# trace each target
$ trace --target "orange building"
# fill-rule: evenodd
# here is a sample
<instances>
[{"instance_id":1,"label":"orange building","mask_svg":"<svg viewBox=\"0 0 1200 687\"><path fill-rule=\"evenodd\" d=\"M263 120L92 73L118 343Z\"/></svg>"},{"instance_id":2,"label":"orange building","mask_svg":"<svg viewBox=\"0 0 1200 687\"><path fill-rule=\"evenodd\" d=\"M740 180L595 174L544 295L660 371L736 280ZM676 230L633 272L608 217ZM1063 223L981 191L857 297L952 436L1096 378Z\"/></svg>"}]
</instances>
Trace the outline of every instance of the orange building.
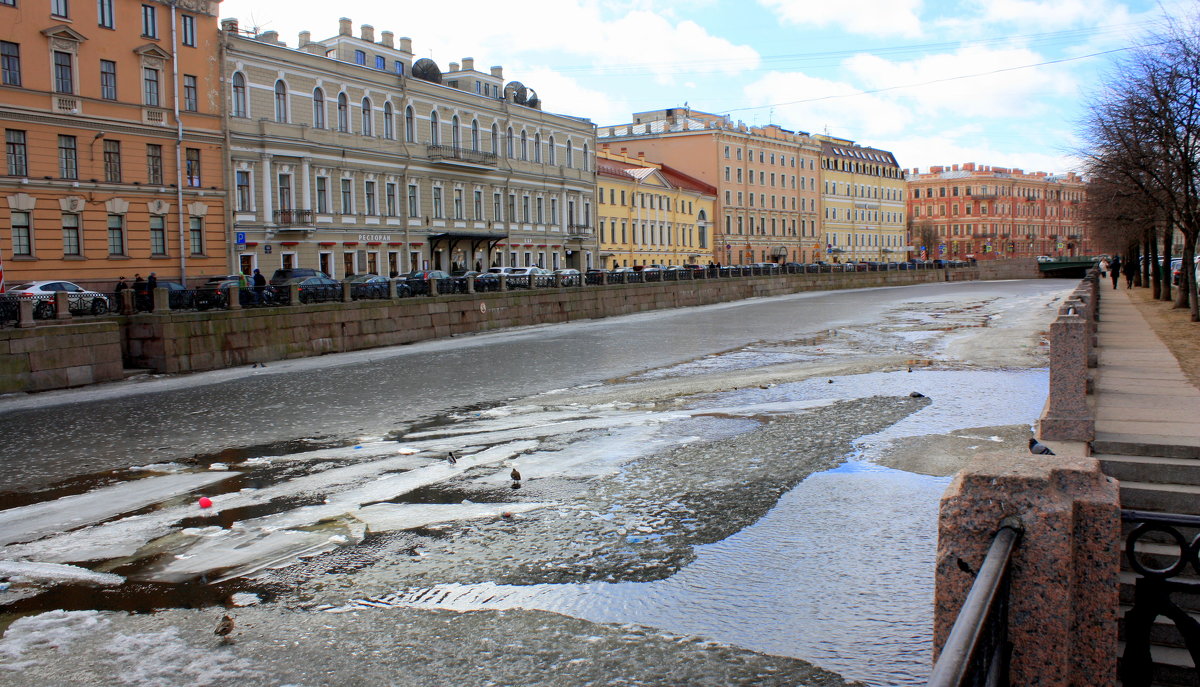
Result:
<instances>
[{"instance_id":1,"label":"orange building","mask_svg":"<svg viewBox=\"0 0 1200 687\"><path fill-rule=\"evenodd\" d=\"M0 181L0 250L7 284L40 279L65 279L96 288L110 288L118 277L155 272L160 280L181 280L228 271L217 18L219 0L52 0L48 2L0 0L0 108L6 147L6 162Z\"/></svg>"},{"instance_id":2,"label":"orange building","mask_svg":"<svg viewBox=\"0 0 1200 687\"><path fill-rule=\"evenodd\" d=\"M927 258L968 259L1027 258L1042 255L1054 256L1092 254L1089 233L1079 211L1085 196L1084 180L1071 171L1063 176L965 163L948 167L934 166L926 174L914 169L906 174L910 241L917 251L924 249Z\"/></svg>"},{"instance_id":3,"label":"orange building","mask_svg":"<svg viewBox=\"0 0 1200 687\"><path fill-rule=\"evenodd\" d=\"M774 125L755 127L733 122L726 117L680 108L635 113L632 124L598 127L597 144L604 150L625 155L645 157L665 164L717 188L711 258L721 264L745 264L757 262L811 261L821 256L822 230L818 222L820 193L817 182L821 174L818 161L822 144L809 134L786 130Z\"/></svg>"}]
</instances>

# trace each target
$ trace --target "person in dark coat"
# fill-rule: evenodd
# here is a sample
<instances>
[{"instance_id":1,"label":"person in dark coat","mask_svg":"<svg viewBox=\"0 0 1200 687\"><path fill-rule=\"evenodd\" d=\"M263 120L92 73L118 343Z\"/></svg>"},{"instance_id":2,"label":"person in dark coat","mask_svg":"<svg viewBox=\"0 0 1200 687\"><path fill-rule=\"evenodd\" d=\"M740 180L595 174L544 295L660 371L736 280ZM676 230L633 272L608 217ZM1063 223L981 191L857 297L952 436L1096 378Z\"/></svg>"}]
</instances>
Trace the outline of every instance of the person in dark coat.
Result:
<instances>
[{"instance_id":1,"label":"person in dark coat","mask_svg":"<svg viewBox=\"0 0 1200 687\"><path fill-rule=\"evenodd\" d=\"M255 293L259 300L261 301L264 295L267 284L267 280L257 267L253 271L253 284Z\"/></svg>"},{"instance_id":2,"label":"person in dark coat","mask_svg":"<svg viewBox=\"0 0 1200 687\"><path fill-rule=\"evenodd\" d=\"M1122 273L1124 274L1126 281L1127 289L1131 289L1137 270L1137 265L1131 260L1126 260L1122 266Z\"/></svg>"},{"instance_id":3,"label":"person in dark coat","mask_svg":"<svg viewBox=\"0 0 1200 687\"><path fill-rule=\"evenodd\" d=\"M125 290L129 289L129 285L126 281L124 276L120 276L115 288L115 293L119 294Z\"/></svg>"},{"instance_id":4,"label":"person in dark coat","mask_svg":"<svg viewBox=\"0 0 1200 687\"><path fill-rule=\"evenodd\" d=\"M1122 264L1120 256L1115 256L1109 266L1109 275L1111 279L1114 290L1118 287L1118 282L1120 277Z\"/></svg>"},{"instance_id":5,"label":"person in dark coat","mask_svg":"<svg viewBox=\"0 0 1200 687\"><path fill-rule=\"evenodd\" d=\"M156 273L151 272L148 277L146 284L147 290L151 295L157 287L157 281Z\"/></svg>"}]
</instances>

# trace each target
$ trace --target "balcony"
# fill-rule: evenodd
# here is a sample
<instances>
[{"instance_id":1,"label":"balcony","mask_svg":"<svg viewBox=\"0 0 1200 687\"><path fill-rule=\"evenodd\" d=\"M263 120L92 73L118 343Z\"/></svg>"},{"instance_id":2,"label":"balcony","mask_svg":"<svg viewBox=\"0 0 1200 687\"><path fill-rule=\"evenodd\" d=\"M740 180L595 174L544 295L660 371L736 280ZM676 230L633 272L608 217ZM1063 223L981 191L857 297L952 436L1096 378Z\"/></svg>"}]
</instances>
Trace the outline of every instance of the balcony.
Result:
<instances>
[{"instance_id":1,"label":"balcony","mask_svg":"<svg viewBox=\"0 0 1200 687\"><path fill-rule=\"evenodd\" d=\"M52 97L52 111L59 114L81 114L80 99L72 96L58 95Z\"/></svg>"},{"instance_id":2,"label":"balcony","mask_svg":"<svg viewBox=\"0 0 1200 687\"><path fill-rule=\"evenodd\" d=\"M430 160L457 163L495 167L497 163L497 155L481 151L464 149L456 146L436 145L427 145L427 156Z\"/></svg>"},{"instance_id":3,"label":"balcony","mask_svg":"<svg viewBox=\"0 0 1200 687\"><path fill-rule=\"evenodd\" d=\"M273 214L275 224L280 228L295 227L309 228L313 226L314 222L312 210L287 209L285 210L276 210Z\"/></svg>"},{"instance_id":4,"label":"balcony","mask_svg":"<svg viewBox=\"0 0 1200 687\"><path fill-rule=\"evenodd\" d=\"M567 232L568 236L577 237L590 237L592 234L592 229L589 225L583 224L570 224L567 228Z\"/></svg>"}]
</instances>

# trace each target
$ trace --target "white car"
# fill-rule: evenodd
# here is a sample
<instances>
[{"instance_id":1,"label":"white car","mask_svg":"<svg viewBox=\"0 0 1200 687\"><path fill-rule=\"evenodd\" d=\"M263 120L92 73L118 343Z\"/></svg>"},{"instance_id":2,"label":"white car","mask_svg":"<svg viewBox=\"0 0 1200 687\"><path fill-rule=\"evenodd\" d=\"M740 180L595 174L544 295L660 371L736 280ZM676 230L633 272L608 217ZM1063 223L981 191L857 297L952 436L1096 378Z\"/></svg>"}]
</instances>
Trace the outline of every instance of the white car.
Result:
<instances>
[{"instance_id":1,"label":"white car","mask_svg":"<svg viewBox=\"0 0 1200 687\"><path fill-rule=\"evenodd\" d=\"M67 292L70 311L75 314L104 315L111 309L108 298L100 293L87 290L69 281L45 281L28 282L9 288L6 293L11 297L37 299L34 305L36 317L47 319L55 316L54 294L58 292Z\"/></svg>"}]
</instances>

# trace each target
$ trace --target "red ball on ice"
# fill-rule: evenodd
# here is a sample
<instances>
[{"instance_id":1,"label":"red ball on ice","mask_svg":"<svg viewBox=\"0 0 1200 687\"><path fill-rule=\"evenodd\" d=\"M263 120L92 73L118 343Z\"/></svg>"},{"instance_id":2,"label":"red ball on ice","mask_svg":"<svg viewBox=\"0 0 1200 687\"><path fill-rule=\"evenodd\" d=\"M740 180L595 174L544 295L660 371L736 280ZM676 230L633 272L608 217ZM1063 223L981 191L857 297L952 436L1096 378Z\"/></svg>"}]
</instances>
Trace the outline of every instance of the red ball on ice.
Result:
<instances>
[{"instance_id":1,"label":"red ball on ice","mask_svg":"<svg viewBox=\"0 0 1200 687\"><path fill-rule=\"evenodd\" d=\"M212 505L212 501L207 497L201 497L198 502L199 506L202 508L210 508Z\"/></svg>"}]
</instances>

